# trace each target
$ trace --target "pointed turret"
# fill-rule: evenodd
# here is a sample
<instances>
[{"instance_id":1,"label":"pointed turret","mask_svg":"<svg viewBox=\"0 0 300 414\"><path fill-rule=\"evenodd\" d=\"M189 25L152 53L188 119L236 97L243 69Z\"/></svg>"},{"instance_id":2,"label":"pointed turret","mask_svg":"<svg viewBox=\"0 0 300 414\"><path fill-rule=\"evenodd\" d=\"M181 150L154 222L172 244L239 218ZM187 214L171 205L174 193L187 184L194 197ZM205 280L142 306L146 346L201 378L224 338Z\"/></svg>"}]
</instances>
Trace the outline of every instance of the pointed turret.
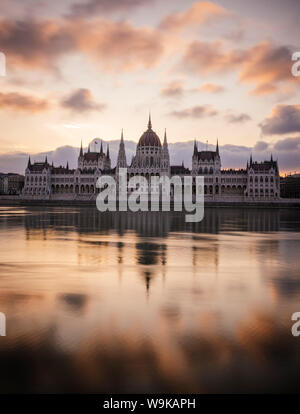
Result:
<instances>
[{"instance_id":1,"label":"pointed turret","mask_svg":"<svg viewBox=\"0 0 300 414\"><path fill-rule=\"evenodd\" d=\"M124 139L123 134L123 130L122 128L121 137L117 161L117 169L120 168L127 168L127 164L126 157Z\"/></svg>"},{"instance_id":2,"label":"pointed turret","mask_svg":"<svg viewBox=\"0 0 300 414\"><path fill-rule=\"evenodd\" d=\"M45 157L45 162L44 162L47 166L48 163L47 158L47 154Z\"/></svg>"},{"instance_id":3,"label":"pointed turret","mask_svg":"<svg viewBox=\"0 0 300 414\"><path fill-rule=\"evenodd\" d=\"M27 168L30 168L31 166L31 161L30 154L28 160Z\"/></svg>"},{"instance_id":4,"label":"pointed turret","mask_svg":"<svg viewBox=\"0 0 300 414\"><path fill-rule=\"evenodd\" d=\"M66 169L69 170L69 165L67 161Z\"/></svg>"},{"instance_id":5,"label":"pointed turret","mask_svg":"<svg viewBox=\"0 0 300 414\"><path fill-rule=\"evenodd\" d=\"M198 154L198 150L196 142L196 140L194 140L194 149L193 156L197 156Z\"/></svg>"},{"instance_id":6,"label":"pointed turret","mask_svg":"<svg viewBox=\"0 0 300 414\"><path fill-rule=\"evenodd\" d=\"M88 146L88 153L90 153L90 143Z\"/></svg>"},{"instance_id":7,"label":"pointed turret","mask_svg":"<svg viewBox=\"0 0 300 414\"><path fill-rule=\"evenodd\" d=\"M163 167L168 173L169 175L170 165L170 160L168 148L167 137L166 128L164 133L163 150Z\"/></svg>"},{"instance_id":8,"label":"pointed turret","mask_svg":"<svg viewBox=\"0 0 300 414\"><path fill-rule=\"evenodd\" d=\"M106 156L109 160L110 156L109 149L109 144L107 144L107 152Z\"/></svg>"},{"instance_id":9,"label":"pointed turret","mask_svg":"<svg viewBox=\"0 0 300 414\"><path fill-rule=\"evenodd\" d=\"M252 158L252 154L251 152L250 159L250 165L251 167L253 162Z\"/></svg>"},{"instance_id":10,"label":"pointed turret","mask_svg":"<svg viewBox=\"0 0 300 414\"><path fill-rule=\"evenodd\" d=\"M101 139L100 153L101 154L103 154L103 143Z\"/></svg>"},{"instance_id":11,"label":"pointed turret","mask_svg":"<svg viewBox=\"0 0 300 414\"><path fill-rule=\"evenodd\" d=\"M167 145L167 138L166 127L165 129L164 136L164 140L163 144L164 146Z\"/></svg>"},{"instance_id":12,"label":"pointed turret","mask_svg":"<svg viewBox=\"0 0 300 414\"><path fill-rule=\"evenodd\" d=\"M83 152L82 143L82 139L81 141L80 153L79 156L82 157L83 157Z\"/></svg>"},{"instance_id":13,"label":"pointed turret","mask_svg":"<svg viewBox=\"0 0 300 414\"><path fill-rule=\"evenodd\" d=\"M271 162L273 162L273 157L271 152L271 160L270 158Z\"/></svg>"},{"instance_id":14,"label":"pointed turret","mask_svg":"<svg viewBox=\"0 0 300 414\"><path fill-rule=\"evenodd\" d=\"M217 138L216 150L216 154L219 155L219 149L218 140Z\"/></svg>"}]
</instances>

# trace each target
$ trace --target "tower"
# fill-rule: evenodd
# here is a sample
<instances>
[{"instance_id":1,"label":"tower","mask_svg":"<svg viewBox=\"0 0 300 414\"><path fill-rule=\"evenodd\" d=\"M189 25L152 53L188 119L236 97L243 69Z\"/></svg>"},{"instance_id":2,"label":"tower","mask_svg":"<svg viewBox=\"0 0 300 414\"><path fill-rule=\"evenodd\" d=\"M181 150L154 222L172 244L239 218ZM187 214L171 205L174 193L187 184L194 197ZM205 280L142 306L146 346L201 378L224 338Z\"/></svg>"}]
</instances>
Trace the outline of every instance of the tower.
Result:
<instances>
[{"instance_id":1,"label":"tower","mask_svg":"<svg viewBox=\"0 0 300 414\"><path fill-rule=\"evenodd\" d=\"M123 133L123 129L122 128L121 136L121 140L120 142L118 155L116 168L117 170L120 168L127 168L127 164L126 157L124 141Z\"/></svg>"},{"instance_id":2,"label":"tower","mask_svg":"<svg viewBox=\"0 0 300 414\"><path fill-rule=\"evenodd\" d=\"M168 148L167 137L166 129L165 129L163 145L162 152L162 166L163 170L167 172L167 175L169 175L170 171L170 160Z\"/></svg>"}]
</instances>

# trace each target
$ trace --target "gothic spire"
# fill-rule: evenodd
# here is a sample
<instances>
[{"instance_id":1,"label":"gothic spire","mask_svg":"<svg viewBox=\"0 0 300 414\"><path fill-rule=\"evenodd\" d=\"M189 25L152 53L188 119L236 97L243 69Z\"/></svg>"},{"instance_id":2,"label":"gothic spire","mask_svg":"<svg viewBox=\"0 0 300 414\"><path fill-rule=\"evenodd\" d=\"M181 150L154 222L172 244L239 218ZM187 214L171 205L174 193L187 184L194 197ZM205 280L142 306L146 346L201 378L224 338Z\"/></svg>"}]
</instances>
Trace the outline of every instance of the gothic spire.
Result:
<instances>
[{"instance_id":1,"label":"gothic spire","mask_svg":"<svg viewBox=\"0 0 300 414\"><path fill-rule=\"evenodd\" d=\"M31 160L30 155L29 155L27 167L28 169L31 165Z\"/></svg>"},{"instance_id":2,"label":"gothic spire","mask_svg":"<svg viewBox=\"0 0 300 414\"><path fill-rule=\"evenodd\" d=\"M273 157L271 152L271 162L273 162Z\"/></svg>"},{"instance_id":3,"label":"gothic spire","mask_svg":"<svg viewBox=\"0 0 300 414\"><path fill-rule=\"evenodd\" d=\"M82 141L81 139L80 155L81 158L83 155Z\"/></svg>"},{"instance_id":4,"label":"gothic spire","mask_svg":"<svg viewBox=\"0 0 300 414\"><path fill-rule=\"evenodd\" d=\"M166 146L167 144L167 138L166 127L165 129L164 136L164 140L163 145Z\"/></svg>"},{"instance_id":5,"label":"gothic spire","mask_svg":"<svg viewBox=\"0 0 300 414\"><path fill-rule=\"evenodd\" d=\"M47 154L45 157L45 164L47 164L48 163L47 158Z\"/></svg>"},{"instance_id":6,"label":"gothic spire","mask_svg":"<svg viewBox=\"0 0 300 414\"><path fill-rule=\"evenodd\" d=\"M101 154L103 154L103 143L101 139L100 155Z\"/></svg>"},{"instance_id":7,"label":"gothic spire","mask_svg":"<svg viewBox=\"0 0 300 414\"><path fill-rule=\"evenodd\" d=\"M252 158L252 154L251 152L250 159L250 166L252 166L252 161L253 163Z\"/></svg>"},{"instance_id":8,"label":"gothic spire","mask_svg":"<svg viewBox=\"0 0 300 414\"><path fill-rule=\"evenodd\" d=\"M123 133L123 129L122 128L121 137L119 148L117 163L117 168L127 168L126 154L125 149Z\"/></svg>"},{"instance_id":9,"label":"gothic spire","mask_svg":"<svg viewBox=\"0 0 300 414\"><path fill-rule=\"evenodd\" d=\"M151 115L150 111L149 113L148 128L148 129L152 129Z\"/></svg>"},{"instance_id":10,"label":"gothic spire","mask_svg":"<svg viewBox=\"0 0 300 414\"><path fill-rule=\"evenodd\" d=\"M109 149L109 144L107 144L107 154L106 155L108 159L110 158Z\"/></svg>"},{"instance_id":11,"label":"gothic spire","mask_svg":"<svg viewBox=\"0 0 300 414\"><path fill-rule=\"evenodd\" d=\"M217 155L219 155L219 149L218 140L217 138L216 151Z\"/></svg>"},{"instance_id":12,"label":"gothic spire","mask_svg":"<svg viewBox=\"0 0 300 414\"><path fill-rule=\"evenodd\" d=\"M69 170L69 165L67 160L67 162L66 169Z\"/></svg>"},{"instance_id":13,"label":"gothic spire","mask_svg":"<svg viewBox=\"0 0 300 414\"><path fill-rule=\"evenodd\" d=\"M196 140L194 140L194 150L193 154L195 157L198 153L198 150L196 142Z\"/></svg>"}]
</instances>

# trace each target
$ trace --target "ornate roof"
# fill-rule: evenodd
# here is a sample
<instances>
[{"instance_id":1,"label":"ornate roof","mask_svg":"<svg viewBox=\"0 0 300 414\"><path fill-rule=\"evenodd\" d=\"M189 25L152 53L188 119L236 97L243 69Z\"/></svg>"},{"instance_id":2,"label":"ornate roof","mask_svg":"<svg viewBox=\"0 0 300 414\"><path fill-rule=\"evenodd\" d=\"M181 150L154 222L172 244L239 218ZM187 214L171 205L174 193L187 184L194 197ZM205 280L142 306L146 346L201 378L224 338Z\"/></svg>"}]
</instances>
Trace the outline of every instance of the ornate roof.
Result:
<instances>
[{"instance_id":1,"label":"ornate roof","mask_svg":"<svg viewBox=\"0 0 300 414\"><path fill-rule=\"evenodd\" d=\"M278 168L277 163L276 161L264 161L264 162L257 163L259 162L253 162L250 164L250 168L251 168L256 172L264 172L269 171L272 167L276 172Z\"/></svg>"},{"instance_id":2,"label":"ornate roof","mask_svg":"<svg viewBox=\"0 0 300 414\"><path fill-rule=\"evenodd\" d=\"M207 161L215 160L215 159L218 155L216 151L199 151L198 154L198 160Z\"/></svg>"},{"instance_id":3,"label":"ornate roof","mask_svg":"<svg viewBox=\"0 0 300 414\"><path fill-rule=\"evenodd\" d=\"M151 118L149 114L149 116L148 129L144 132L140 138L138 143L138 147L151 146L161 147L161 142L158 136L152 129Z\"/></svg>"},{"instance_id":4,"label":"ornate roof","mask_svg":"<svg viewBox=\"0 0 300 414\"><path fill-rule=\"evenodd\" d=\"M88 152L84 154L84 157L83 155L85 161L96 161L100 158L106 157L104 153L96 152Z\"/></svg>"}]
</instances>

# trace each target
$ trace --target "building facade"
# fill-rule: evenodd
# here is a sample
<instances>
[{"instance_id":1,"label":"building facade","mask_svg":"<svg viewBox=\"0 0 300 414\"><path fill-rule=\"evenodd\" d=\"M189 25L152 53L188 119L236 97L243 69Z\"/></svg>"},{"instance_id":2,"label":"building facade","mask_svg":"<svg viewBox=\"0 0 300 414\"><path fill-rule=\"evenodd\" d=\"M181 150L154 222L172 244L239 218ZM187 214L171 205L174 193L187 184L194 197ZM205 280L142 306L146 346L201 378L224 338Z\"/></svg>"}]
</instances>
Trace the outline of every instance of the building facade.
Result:
<instances>
[{"instance_id":1,"label":"building facade","mask_svg":"<svg viewBox=\"0 0 300 414\"><path fill-rule=\"evenodd\" d=\"M281 178L280 183L280 189L281 189L280 193L282 198L296 199L300 199L300 174L295 174L291 175L288 175L284 177Z\"/></svg>"},{"instance_id":2,"label":"building facade","mask_svg":"<svg viewBox=\"0 0 300 414\"><path fill-rule=\"evenodd\" d=\"M254 162L251 156L245 169L222 169L218 141L215 151L199 151L195 141L192 157L192 167L191 171L183 165L170 165L170 160L166 130L162 144L159 136L153 131L150 115L148 125L138 142L135 154L129 164L127 162L124 139L122 130L116 166L112 169L108 144L105 152L101 141L100 151L91 151L89 146L87 152L84 153L81 145L76 169L70 169L68 165L57 167L49 164L46 157L45 161L32 163L30 157L25 173L25 184L21 197L31 199L76 199L87 200L96 198L99 189L96 185L98 178L103 175L111 175L117 182L120 168L127 168L127 179L136 176L144 176L150 185L151 176L166 176L170 177L177 176L183 177L188 175L192 177L194 184L193 188L195 193L195 176L204 176L204 187L205 201L270 201L280 199L280 188L278 162L272 159L262 162Z\"/></svg>"},{"instance_id":3,"label":"building facade","mask_svg":"<svg viewBox=\"0 0 300 414\"><path fill-rule=\"evenodd\" d=\"M24 176L19 174L14 173L10 173L4 174L5 173L0 173L0 194L3 195L20 195L22 192L24 185Z\"/></svg>"}]
</instances>

